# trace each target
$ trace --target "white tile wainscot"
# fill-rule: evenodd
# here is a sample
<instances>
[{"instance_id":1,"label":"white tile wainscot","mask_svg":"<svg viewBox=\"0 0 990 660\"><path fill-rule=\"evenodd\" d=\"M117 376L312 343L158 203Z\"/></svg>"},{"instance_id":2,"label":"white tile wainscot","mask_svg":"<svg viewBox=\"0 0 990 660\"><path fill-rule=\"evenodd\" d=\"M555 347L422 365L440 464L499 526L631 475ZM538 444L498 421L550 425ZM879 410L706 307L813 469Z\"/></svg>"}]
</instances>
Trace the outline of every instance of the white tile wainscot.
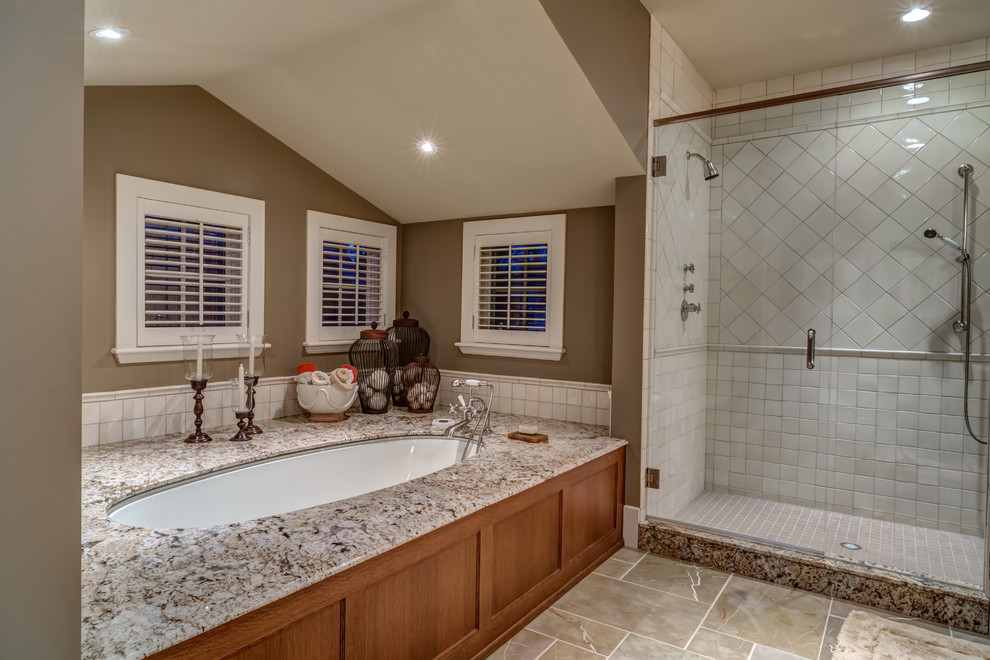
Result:
<instances>
[{"instance_id":1,"label":"white tile wainscot","mask_svg":"<svg viewBox=\"0 0 990 660\"><path fill-rule=\"evenodd\" d=\"M188 383L183 385L104 392L86 393L82 394L82 445L87 446L132 440L161 435L190 431L194 428L193 391ZM293 376L262 378L256 390L255 421L261 421L299 414ZM203 429L207 431L222 426L228 426L237 423L231 408L229 379L208 383L204 396Z\"/></svg>"},{"instance_id":2,"label":"white tile wainscot","mask_svg":"<svg viewBox=\"0 0 990 660\"><path fill-rule=\"evenodd\" d=\"M82 446L112 443L190 431L194 428L193 389L187 384L173 386L92 393L82 395ZM453 392L450 383L455 378L478 378L495 384L493 411L605 426L610 425L611 386L601 384L448 371L442 371L441 383L434 415L443 415L458 392ZM295 383L292 376L261 378L256 391L255 421L261 421L296 415L301 412L296 398ZM204 392L203 430L208 431L237 423L231 408L229 380L224 379L210 384Z\"/></svg>"},{"instance_id":3,"label":"white tile wainscot","mask_svg":"<svg viewBox=\"0 0 990 660\"><path fill-rule=\"evenodd\" d=\"M490 382L495 386L492 405L493 412L517 414L556 420L610 426L611 385L568 381L441 370L441 383L433 415L440 416L463 390L450 387L453 379L476 378Z\"/></svg>"}]
</instances>

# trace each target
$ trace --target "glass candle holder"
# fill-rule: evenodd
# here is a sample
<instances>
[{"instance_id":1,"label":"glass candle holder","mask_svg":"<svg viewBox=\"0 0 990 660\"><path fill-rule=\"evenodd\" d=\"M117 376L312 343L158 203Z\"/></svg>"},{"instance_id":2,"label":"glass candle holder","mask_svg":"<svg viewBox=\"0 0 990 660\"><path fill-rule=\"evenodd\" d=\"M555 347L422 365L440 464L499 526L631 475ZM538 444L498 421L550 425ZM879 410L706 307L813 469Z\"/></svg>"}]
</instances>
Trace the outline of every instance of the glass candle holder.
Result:
<instances>
[{"instance_id":1,"label":"glass candle holder","mask_svg":"<svg viewBox=\"0 0 990 660\"><path fill-rule=\"evenodd\" d=\"M244 364L245 368L245 375L250 376L259 377L263 375L265 368L265 357L266 335L260 334L252 334L249 330L248 334L240 334L236 335L238 346L238 355L240 362Z\"/></svg>"},{"instance_id":2,"label":"glass candle holder","mask_svg":"<svg viewBox=\"0 0 990 660\"><path fill-rule=\"evenodd\" d=\"M231 407L235 415L240 413L245 415L250 412L251 408L252 398L251 378L245 375L242 380L236 377L230 380L231 394Z\"/></svg>"},{"instance_id":3,"label":"glass candle holder","mask_svg":"<svg viewBox=\"0 0 990 660\"><path fill-rule=\"evenodd\" d=\"M208 381L213 375L213 342L215 335L209 334L198 334L194 335L184 335L180 336L183 346L183 360L186 380L192 381Z\"/></svg>"}]
</instances>

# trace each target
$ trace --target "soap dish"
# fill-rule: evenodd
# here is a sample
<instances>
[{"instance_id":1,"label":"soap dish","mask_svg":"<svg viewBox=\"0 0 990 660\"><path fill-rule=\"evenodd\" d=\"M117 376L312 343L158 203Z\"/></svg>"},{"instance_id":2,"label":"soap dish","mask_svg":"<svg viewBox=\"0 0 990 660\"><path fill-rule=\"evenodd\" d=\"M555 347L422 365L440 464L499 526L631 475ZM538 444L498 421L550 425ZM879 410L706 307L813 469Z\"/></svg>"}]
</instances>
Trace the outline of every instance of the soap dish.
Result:
<instances>
[{"instance_id":1,"label":"soap dish","mask_svg":"<svg viewBox=\"0 0 990 660\"><path fill-rule=\"evenodd\" d=\"M515 431L508 434L508 439L514 439L532 443L548 442L548 438L547 434L537 433L532 434L528 433L524 433L517 431Z\"/></svg>"}]
</instances>

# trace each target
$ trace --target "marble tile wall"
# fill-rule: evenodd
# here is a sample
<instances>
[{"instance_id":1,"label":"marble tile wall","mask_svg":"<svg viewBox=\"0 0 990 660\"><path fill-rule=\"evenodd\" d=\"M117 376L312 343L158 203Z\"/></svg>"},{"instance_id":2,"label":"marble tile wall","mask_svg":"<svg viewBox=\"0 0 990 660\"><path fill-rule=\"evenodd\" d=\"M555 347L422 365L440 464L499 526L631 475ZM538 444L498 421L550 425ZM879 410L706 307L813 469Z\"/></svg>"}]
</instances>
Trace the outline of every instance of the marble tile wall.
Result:
<instances>
[{"instance_id":1,"label":"marble tile wall","mask_svg":"<svg viewBox=\"0 0 990 660\"><path fill-rule=\"evenodd\" d=\"M973 351L980 354L989 352L990 299L983 286L990 281L990 213L990 150L990 104L975 100L965 105L783 132L714 140L713 155L722 172L720 191L713 188L708 338L710 342L708 486L769 498L822 506L827 502L837 510L982 536L981 446L961 435L962 364L937 359L961 350L961 338L951 327L958 309L960 267L954 249L922 238L923 229L930 226L958 241L961 233L962 181L956 169L964 161L975 166L969 247L974 260ZM804 358L780 349L804 347L808 327L817 328L818 344L841 353L814 372L802 371ZM977 433L985 435L987 364L974 365L971 404ZM755 352L732 353L733 346L745 346Z\"/></svg>"},{"instance_id":2,"label":"marble tile wall","mask_svg":"<svg viewBox=\"0 0 990 660\"><path fill-rule=\"evenodd\" d=\"M962 421L963 364L956 360L822 355L814 372L805 369L805 355L798 350L788 354L754 349L750 351L716 350L709 352L706 469L706 483L710 487L744 495L799 504L983 537L985 447L968 437ZM985 438L990 363L974 364L970 394L975 432Z\"/></svg>"},{"instance_id":3,"label":"marble tile wall","mask_svg":"<svg viewBox=\"0 0 990 660\"><path fill-rule=\"evenodd\" d=\"M906 111L922 106L929 109L985 98L986 73L958 76L948 79L855 94L836 99L818 100L719 117L714 120L714 136L721 138ZM987 38L955 44L868 61L855 63L715 90L715 107L728 106L851 84L984 61L990 58Z\"/></svg>"},{"instance_id":4,"label":"marble tile wall","mask_svg":"<svg viewBox=\"0 0 990 660\"><path fill-rule=\"evenodd\" d=\"M647 490L641 476L641 515L668 515L704 488L704 432L705 378L700 376L706 352L706 309L683 322L679 312L682 299L705 303L708 283L708 205L710 197L698 159L687 160L687 150L710 155L710 123L654 128L650 123L650 139L656 154L667 155L667 176L651 180L648 188L645 253L642 454L645 467L661 468L661 491ZM675 41L654 16L651 25L650 118L656 118L712 108L714 93ZM685 294L682 287L687 283L695 284L695 293ZM695 273L684 273L683 264L695 263Z\"/></svg>"},{"instance_id":5,"label":"marble tile wall","mask_svg":"<svg viewBox=\"0 0 990 660\"><path fill-rule=\"evenodd\" d=\"M174 386L82 394L82 446L105 444L193 430L193 392L187 384ZM495 411L552 419L608 426L610 422L611 389L609 385L444 371L434 415L441 416L460 391L453 391L449 384L453 378L478 378L492 382L496 387L492 405ZM261 421L300 414L293 377L261 378L256 391L255 419ZM209 384L204 393L203 429L207 430L237 423L230 406L230 386L224 381Z\"/></svg>"},{"instance_id":6,"label":"marble tile wall","mask_svg":"<svg viewBox=\"0 0 990 660\"><path fill-rule=\"evenodd\" d=\"M658 490L648 489L646 512L650 516L670 518L705 491L705 441L707 393L707 348L702 346L680 351L664 352L654 357L651 363L652 376L649 451L645 462L650 467L660 469L660 486Z\"/></svg>"}]
</instances>

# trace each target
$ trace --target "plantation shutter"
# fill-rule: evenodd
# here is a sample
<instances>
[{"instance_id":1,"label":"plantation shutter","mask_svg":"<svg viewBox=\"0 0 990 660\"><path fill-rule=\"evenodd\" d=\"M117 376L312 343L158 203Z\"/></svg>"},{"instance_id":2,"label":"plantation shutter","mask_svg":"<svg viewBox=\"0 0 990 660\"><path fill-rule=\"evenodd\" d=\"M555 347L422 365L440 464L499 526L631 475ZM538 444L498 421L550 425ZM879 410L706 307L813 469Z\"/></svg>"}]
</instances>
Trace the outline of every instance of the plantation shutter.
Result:
<instances>
[{"instance_id":1,"label":"plantation shutter","mask_svg":"<svg viewBox=\"0 0 990 660\"><path fill-rule=\"evenodd\" d=\"M476 300L474 322L475 335L479 341L536 345L547 345L549 332L550 281L551 249L550 232L539 231L516 234L479 235L475 246L476 278Z\"/></svg>"},{"instance_id":2,"label":"plantation shutter","mask_svg":"<svg viewBox=\"0 0 990 660\"><path fill-rule=\"evenodd\" d=\"M245 216L230 212L203 210L172 203L148 201L143 216L142 244L139 255L139 275L140 317L138 331L139 345L158 345L178 342L178 334L194 330L216 334L215 343L236 341L234 336L247 328L248 272L248 228Z\"/></svg>"},{"instance_id":3,"label":"plantation shutter","mask_svg":"<svg viewBox=\"0 0 990 660\"><path fill-rule=\"evenodd\" d=\"M342 336L340 329L350 329L369 326L372 320L384 325L384 279L386 253L385 238L325 228L321 228L320 234L322 263L321 268L320 339L333 339Z\"/></svg>"}]
</instances>

